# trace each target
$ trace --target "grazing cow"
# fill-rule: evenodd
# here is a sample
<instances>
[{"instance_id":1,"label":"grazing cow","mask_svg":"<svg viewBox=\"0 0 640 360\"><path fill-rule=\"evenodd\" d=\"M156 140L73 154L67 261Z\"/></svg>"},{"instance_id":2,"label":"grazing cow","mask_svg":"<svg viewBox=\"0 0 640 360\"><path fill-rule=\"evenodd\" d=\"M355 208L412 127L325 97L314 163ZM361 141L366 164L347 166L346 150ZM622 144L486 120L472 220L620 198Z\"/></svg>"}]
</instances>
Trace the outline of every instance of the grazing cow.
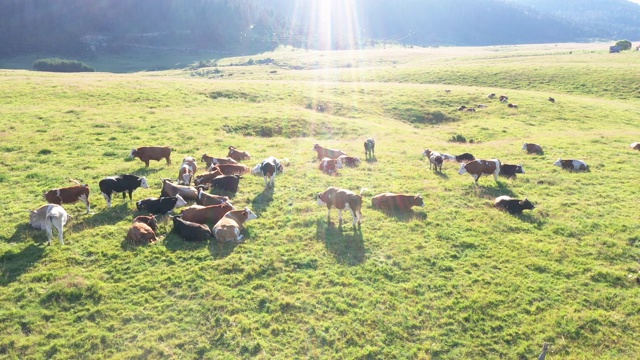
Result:
<instances>
[{"instance_id":1,"label":"grazing cow","mask_svg":"<svg viewBox=\"0 0 640 360\"><path fill-rule=\"evenodd\" d=\"M122 193L124 201L127 192L131 201L132 199L132 192L140 187L147 189L148 185L146 178L128 174L123 174L125 175L112 176L102 179L99 183L99 187L103 196L107 202L108 208L112 208L112 193Z\"/></svg>"},{"instance_id":2,"label":"grazing cow","mask_svg":"<svg viewBox=\"0 0 640 360\"><path fill-rule=\"evenodd\" d=\"M457 155L455 156L455 160L460 163L465 162L469 162L475 160L475 158L472 154L468 153L462 153L464 154Z\"/></svg>"},{"instance_id":3,"label":"grazing cow","mask_svg":"<svg viewBox=\"0 0 640 360\"><path fill-rule=\"evenodd\" d=\"M408 211L414 206L419 206L424 207L425 205L423 199L420 195L408 195L388 193L384 193L377 195L372 198L372 207L391 211L395 210L404 211Z\"/></svg>"},{"instance_id":4,"label":"grazing cow","mask_svg":"<svg viewBox=\"0 0 640 360\"><path fill-rule=\"evenodd\" d=\"M175 208L182 207L187 205L186 201L179 195L175 196L156 198L152 197L141 200L136 203L137 211L147 211L153 214L165 214L175 209Z\"/></svg>"},{"instance_id":5,"label":"grazing cow","mask_svg":"<svg viewBox=\"0 0 640 360\"><path fill-rule=\"evenodd\" d=\"M467 173L469 173L474 179L476 185L479 178L483 175L489 175L493 174L494 178L497 183L498 179L498 175L500 171L501 164L498 159L492 159L490 160L474 160L470 162L461 164L459 172L457 172L461 175Z\"/></svg>"},{"instance_id":6,"label":"grazing cow","mask_svg":"<svg viewBox=\"0 0 640 360\"><path fill-rule=\"evenodd\" d=\"M313 148L317 153L317 157L321 160L325 158L333 159L337 159L338 157L343 155L347 155L347 154L340 150L325 148L319 145L320 144L315 144Z\"/></svg>"},{"instance_id":7,"label":"grazing cow","mask_svg":"<svg viewBox=\"0 0 640 360\"><path fill-rule=\"evenodd\" d=\"M373 138L369 138L364 142L365 154L365 158L367 159L375 157L375 141Z\"/></svg>"},{"instance_id":8,"label":"grazing cow","mask_svg":"<svg viewBox=\"0 0 640 360\"><path fill-rule=\"evenodd\" d=\"M52 246L52 237L53 239L52 229L54 226L57 230L59 239L62 245L64 245L63 236L63 227L71 217L60 205L54 204L46 204L35 210L30 211L30 225L36 229L45 230L48 237L48 244Z\"/></svg>"},{"instance_id":9,"label":"grazing cow","mask_svg":"<svg viewBox=\"0 0 640 360\"><path fill-rule=\"evenodd\" d=\"M158 228L157 221L154 215L152 214L148 214L150 215L141 215L134 218L133 223L137 222L146 224L148 226L156 233Z\"/></svg>"},{"instance_id":10,"label":"grazing cow","mask_svg":"<svg viewBox=\"0 0 640 360\"><path fill-rule=\"evenodd\" d=\"M183 220L201 224L211 223L212 225L217 223L226 213L234 209L234 207L227 203L222 203L224 204L204 206L196 205L184 209L181 213Z\"/></svg>"},{"instance_id":11,"label":"grazing cow","mask_svg":"<svg viewBox=\"0 0 640 360\"><path fill-rule=\"evenodd\" d=\"M461 106L456 109L459 111L463 111L467 109L468 108L464 105Z\"/></svg>"},{"instance_id":12,"label":"grazing cow","mask_svg":"<svg viewBox=\"0 0 640 360\"><path fill-rule=\"evenodd\" d=\"M468 108L466 108L465 111L468 112L476 112L476 109L472 107Z\"/></svg>"},{"instance_id":13,"label":"grazing cow","mask_svg":"<svg viewBox=\"0 0 640 360\"><path fill-rule=\"evenodd\" d=\"M332 207L338 208L339 218L339 224L342 225L342 210L351 210L353 215L353 226L355 227L357 222L360 227L362 215L361 211L362 203L362 195L365 189L362 189L359 195L351 191L334 187L330 187L316 197L318 205L326 205L328 209L328 215L327 220L330 221L330 212Z\"/></svg>"},{"instance_id":14,"label":"grazing cow","mask_svg":"<svg viewBox=\"0 0 640 360\"><path fill-rule=\"evenodd\" d=\"M159 161L162 159L166 159L167 165L171 165L171 158L170 160L171 151L171 147L140 147L136 149L132 149L129 158L133 158L137 157L144 162L146 167L149 167L149 160Z\"/></svg>"},{"instance_id":15,"label":"grazing cow","mask_svg":"<svg viewBox=\"0 0 640 360\"><path fill-rule=\"evenodd\" d=\"M526 150L528 154L534 154L542 155L544 152L541 146L537 144L531 143L524 143L522 149L522 150Z\"/></svg>"},{"instance_id":16,"label":"grazing cow","mask_svg":"<svg viewBox=\"0 0 640 360\"><path fill-rule=\"evenodd\" d=\"M451 90L449 89L445 89L445 93L451 93Z\"/></svg>"},{"instance_id":17,"label":"grazing cow","mask_svg":"<svg viewBox=\"0 0 640 360\"><path fill-rule=\"evenodd\" d=\"M49 190L48 192L44 193L44 197L48 203L60 205L68 203L74 203L81 200L86 206L87 214L90 212L90 202L88 198L90 194L90 190L88 184L81 184L76 180L71 179L70 181L76 183L77 185L68 187Z\"/></svg>"},{"instance_id":18,"label":"grazing cow","mask_svg":"<svg viewBox=\"0 0 640 360\"><path fill-rule=\"evenodd\" d=\"M508 102L508 97L504 95L502 95L499 97L499 101L502 102Z\"/></svg>"},{"instance_id":19,"label":"grazing cow","mask_svg":"<svg viewBox=\"0 0 640 360\"><path fill-rule=\"evenodd\" d=\"M214 178L224 175L220 172L220 170L214 167L214 170L210 172L196 176L194 180L194 184L196 187L201 186L203 186L211 183Z\"/></svg>"},{"instance_id":20,"label":"grazing cow","mask_svg":"<svg viewBox=\"0 0 640 360\"><path fill-rule=\"evenodd\" d=\"M553 103L555 103L555 99L553 97L549 97L548 100L549 101Z\"/></svg>"},{"instance_id":21,"label":"grazing cow","mask_svg":"<svg viewBox=\"0 0 640 360\"><path fill-rule=\"evenodd\" d=\"M636 150L640 150L640 142L633 142L635 143L631 143L630 148Z\"/></svg>"},{"instance_id":22,"label":"grazing cow","mask_svg":"<svg viewBox=\"0 0 640 360\"><path fill-rule=\"evenodd\" d=\"M284 172L284 167L281 161L272 156L270 156L261 163L256 165L251 171L252 174L258 176L262 175L264 178L265 186L268 187L269 186L274 187L275 178L278 173Z\"/></svg>"},{"instance_id":23,"label":"grazing cow","mask_svg":"<svg viewBox=\"0 0 640 360\"><path fill-rule=\"evenodd\" d=\"M197 241L199 242L208 240L212 237L212 233L210 229L207 225L195 223L183 220L180 215L176 216L172 216L173 224L173 231L187 241Z\"/></svg>"},{"instance_id":24,"label":"grazing cow","mask_svg":"<svg viewBox=\"0 0 640 360\"><path fill-rule=\"evenodd\" d=\"M191 181L197 170L197 166L196 159L189 156L184 158L179 171L178 180L178 184L190 185Z\"/></svg>"},{"instance_id":25,"label":"grazing cow","mask_svg":"<svg viewBox=\"0 0 640 360\"><path fill-rule=\"evenodd\" d=\"M525 210L532 210L536 207L526 198L524 200L514 199L508 196L499 196L494 200L494 205L499 208L507 211L511 214L521 214Z\"/></svg>"},{"instance_id":26,"label":"grazing cow","mask_svg":"<svg viewBox=\"0 0 640 360\"><path fill-rule=\"evenodd\" d=\"M558 159L554 164L555 166L559 166L563 169L573 171L589 171L589 167L588 166L584 161L580 160L572 160L574 159L566 160Z\"/></svg>"},{"instance_id":27,"label":"grazing cow","mask_svg":"<svg viewBox=\"0 0 640 360\"><path fill-rule=\"evenodd\" d=\"M236 147L230 146L228 147L229 151L227 156L238 162L244 160L250 160L251 158L250 154L248 152L244 151L240 151L235 148Z\"/></svg>"},{"instance_id":28,"label":"grazing cow","mask_svg":"<svg viewBox=\"0 0 640 360\"><path fill-rule=\"evenodd\" d=\"M248 166L241 164L220 164L216 165L209 169L209 171L213 171L218 170L224 175L243 175L250 172L252 170Z\"/></svg>"},{"instance_id":29,"label":"grazing cow","mask_svg":"<svg viewBox=\"0 0 640 360\"><path fill-rule=\"evenodd\" d=\"M334 159L327 158L323 158L320 163L319 165L319 169L324 173L328 174L329 175L338 175L338 171L336 170L343 168L343 166L342 162L340 158Z\"/></svg>"},{"instance_id":30,"label":"grazing cow","mask_svg":"<svg viewBox=\"0 0 640 360\"><path fill-rule=\"evenodd\" d=\"M225 175L214 178L211 182L212 187L215 188L234 193L238 192L238 186L239 182L242 177L238 175Z\"/></svg>"},{"instance_id":31,"label":"grazing cow","mask_svg":"<svg viewBox=\"0 0 640 360\"><path fill-rule=\"evenodd\" d=\"M429 161L429 168L432 169L432 165L434 171L441 171L442 166L444 159L440 153L435 151L432 151L428 149L425 149L422 155L428 157Z\"/></svg>"},{"instance_id":32,"label":"grazing cow","mask_svg":"<svg viewBox=\"0 0 640 360\"><path fill-rule=\"evenodd\" d=\"M135 245L139 245L145 243L153 243L157 241L156 233L151 227L146 224L142 222L138 222L134 221L132 225L128 231L126 238L130 241Z\"/></svg>"},{"instance_id":33,"label":"grazing cow","mask_svg":"<svg viewBox=\"0 0 640 360\"><path fill-rule=\"evenodd\" d=\"M488 106L484 104L477 104L477 106L475 107L480 108L488 108Z\"/></svg>"},{"instance_id":34,"label":"grazing cow","mask_svg":"<svg viewBox=\"0 0 640 360\"><path fill-rule=\"evenodd\" d=\"M202 206L217 205L225 203L232 205L230 199L226 196L215 195L206 193L202 188L198 188L198 197L196 200L196 204Z\"/></svg>"},{"instance_id":35,"label":"grazing cow","mask_svg":"<svg viewBox=\"0 0 640 360\"><path fill-rule=\"evenodd\" d=\"M500 170L499 174L500 176L504 176L510 179L516 179L516 174L525 174L525 171L522 165L502 164L500 166Z\"/></svg>"},{"instance_id":36,"label":"grazing cow","mask_svg":"<svg viewBox=\"0 0 640 360\"><path fill-rule=\"evenodd\" d=\"M496 94L494 93L490 93L488 96L489 99L494 99L496 96Z\"/></svg>"},{"instance_id":37,"label":"grazing cow","mask_svg":"<svg viewBox=\"0 0 640 360\"><path fill-rule=\"evenodd\" d=\"M257 218L257 215L251 211L247 206L242 210L233 210L226 213L223 218L216 223L213 228L213 234L217 240L221 251L222 242L231 241L238 243L243 241L243 236L241 233L244 228L244 223Z\"/></svg>"},{"instance_id":38,"label":"grazing cow","mask_svg":"<svg viewBox=\"0 0 640 360\"><path fill-rule=\"evenodd\" d=\"M517 109L519 107L517 106L519 105L510 103L507 105L509 108L513 108Z\"/></svg>"},{"instance_id":39,"label":"grazing cow","mask_svg":"<svg viewBox=\"0 0 640 360\"><path fill-rule=\"evenodd\" d=\"M167 197L179 195L186 201L195 200L197 199L198 190L194 187L182 185L177 185L172 183L171 179L162 179L163 185L161 192L161 197Z\"/></svg>"},{"instance_id":40,"label":"grazing cow","mask_svg":"<svg viewBox=\"0 0 640 360\"><path fill-rule=\"evenodd\" d=\"M358 157L354 157L343 155L338 158L341 162L342 162L344 166L353 167L357 167L361 162L361 161Z\"/></svg>"},{"instance_id":41,"label":"grazing cow","mask_svg":"<svg viewBox=\"0 0 640 360\"><path fill-rule=\"evenodd\" d=\"M229 157L223 158L217 158L209 156L206 153L202 155L201 161L205 162L206 164L206 168L208 169L213 166L215 165L222 164L237 164L237 161Z\"/></svg>"}]
</instances>

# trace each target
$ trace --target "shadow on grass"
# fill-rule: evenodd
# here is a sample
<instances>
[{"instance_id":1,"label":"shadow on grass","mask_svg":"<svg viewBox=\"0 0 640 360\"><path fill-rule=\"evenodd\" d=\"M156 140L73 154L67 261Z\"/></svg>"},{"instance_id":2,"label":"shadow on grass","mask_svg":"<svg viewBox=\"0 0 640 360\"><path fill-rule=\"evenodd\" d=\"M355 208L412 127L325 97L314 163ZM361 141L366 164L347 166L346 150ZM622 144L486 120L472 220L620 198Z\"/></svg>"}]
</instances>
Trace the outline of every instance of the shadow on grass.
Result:
<instances>
[{"instance_id":1,"label":"shadow on grass","mask_svg":"<svg viewBox=\"0 0 640 360\"><path fill-rule=\"evenodd\" d=\"M445 173L441 171L434 171L434 172L438 177L442 179L447 180L449 179L449 176Z\"/></svg>"},{"instance_id":2,"label":"shadow on grass","mask_svg":"<svg viewBox=\"0 0 640 360\"><path fill-rule=\"evenodd\" d=\"M111 225L121 221L132 213L128 208L129 200L125 202L120 203L109 208L104 209L98 212L87 214L89 215L73 215L73 217L68 224L69 229L73 231L79 231L94 228L105 225Z\"/></svg>"},{"instance_id":3,"label":"shadow on grass","mask_svg":"<svg viewBox=\"0 0 640 360\"><path fill-rule=\"evenodd\" d=\"M29 244L26 248L16 253L10 251L0 256L0 286L4 286L13 282L23 274L29 271L38 261L42 259L45 251L45 246L34 244ZM44 237L44 244L47 240L46 235L43 231Z\"/></svg>"},{"instance_id":4,"label":"shadow on grass","mask_svg":"<svg viewBox=\"0 0 640 360\"><path fill-rule=\"evenodd\" d=\"M14 243L21 242L23 238L28 236L31 232L35 232L37 231L45 234L44 237L46 240L46 231L37 230L30 226L28 222L28 217L27 222L18 225L15 231L11 237L7 238L5 242Z\"/></svg>"},{"instance_id":5,"label":"shadow on grass","mask_svg":"<svg viewBox=\"0 0 640 360\"><path fill-rule=\"evenodd\" d=\"M377 162L379 160L374 156L366 158L366 162L371 163Z\"/></svg>"},{"instance_id":6,"label":"shadow on grass","mask_svg":"<svg viewBox=\"0 0 640 360\"><path fill-rule=\"evenodd\" d=\"M415 212L411 209L402 211L403 210L385 210L383 209L371 208L382 213L389 217L392 217L399 221L404 222L409 222L414 220L418 220L423 221L427 219L428 215L423 212Z\"/></svg>"},{"instance_id":7,"label":"shadow on grass","mask_svg":"<svg viewBox=\"0 0 640 360\"><path fill-rule=\"evenodd\" d=\"M474 191L477 196L493 200L497 197L505 195L512 197L516 197L515 193L511 190L505 184L501 182L497 182L495 187L481 186L476 186L472 184L474 187Z\"/></svg>"},{"instance_id":8,"label":"shadow on grass","mask_svg":"<svg viewBox=\"0 0 640 360\"><path fill-rule=\"evenodd\" d=\"M162 170L163 169L157 168L150 168L143 167L138 169L131 173L133 175L146 177L152 174L154 174ZM147 180L151 182L151 181L152 180L148 179Z\"/></svg>"},{"instance_id":9,"label":"shadow on grass","mask_svg":"<svg viewBox=\"0 0 640 360\"><path fill-rule=\"evenodd\" d=\"M193 242L187 241L178 235L172 232L167 233L162 242L166 249L173 252L182 251L195 251L200 250L207 246L210 243L207 241L197 242Z\"/></svg>"},{"instance_id":10,"label":"shadow on grass","mask_svg":"<svg viewBox=\"0 0 640 360\"><path fill-rule=\"evenodd\" d=\"M225 242L221 244L214 238L210 239L209 246L209 250L211 254L214 259L221 259L225 258L231 254L232 254L236 247L242 243L229 242ZM243 240L245 243L247 239L246 236Z\"/></svg>"},{"instance_id":11,"label":"shadow on grass","mask_svg":"<svg viewBox=\"0 0 640 360\"><path fill-rule=\"evenodd\" d=\"M217 188L212 187L209 191L209 193L214 195L225 196L229 198L229 199L233 199L237 193L224 190Z\"/></svg>"},{"instance_id":12,"label":"shadow on grass","mask_svg":"<svg viewBox=\"0 0 640 360\"><path fill-rule=\"evenodd\" d=\"M274 192L273 188L267 187L251 201L251 208L258 216L270 205L273 200L273 192Z\"/></svg>"},{"instance_id":13,"label":"shadow on grass","mask_svg":"<svg viewBox=\"0 0 640 360\"><path fill-rule=\"evenodd\" d=\"M353 228L350 224L346 226L352 229L350 233L345 231L339 224L337 228L334 222L328 222L321 220L317 220L316 225L316 239L324 241L326 247L337 259L341 263L346 264L351 266L360 264L364 262L366 254L366 250L364 243L363 234L359 228Z\"/></svg>"}]
</instances>

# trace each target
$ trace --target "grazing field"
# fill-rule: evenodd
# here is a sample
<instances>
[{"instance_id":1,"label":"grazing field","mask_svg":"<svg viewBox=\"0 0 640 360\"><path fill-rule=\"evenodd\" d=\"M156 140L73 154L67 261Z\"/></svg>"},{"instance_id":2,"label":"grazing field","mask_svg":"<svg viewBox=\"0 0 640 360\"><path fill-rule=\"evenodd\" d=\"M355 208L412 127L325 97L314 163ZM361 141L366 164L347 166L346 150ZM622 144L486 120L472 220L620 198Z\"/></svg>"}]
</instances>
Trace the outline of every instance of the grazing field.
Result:
<instances>
[{"instance_id":1,"label":"grazing field","mask_svg":"<svg viewBox=\"0 0 640 360\"><path fill-rule=\"evenodd\" d=\"M631 359L640 354L640 213L637 175L640 153L628 147L640 138L640 55L634 52L616 53L576 45L433 49L375 49L356 52L308 52L290 49L243 58L218 59L218 67L123 74L102 73L62 74L0 69L0 301L0 358L317 358L532 359L539 355L545 342L550 344L547 359ZM151 188L135 190L134 201L160 194L161 178L176 178L183 156L225 156L230 145L251 153L250 167L271 155L291 161L272 189L265 189L262 178L246 174L232 200L237 207L250 207L259 217L247 225L243 244L187 243L171 232L171 220L163 216L159 229L162 240L153 245L133 247L124 238L137 211L134 203L117 196L108 210L97 183L106 176L128 173L146 176ZM82 202L63 206L74 217L65 228L65 244L46 245L46 233L29 227L27 210L42 206L44 191L70 185L69 178L90 184L92 212L86 215ZM425 148L453 154L467 153L525 167L517 179L482 177L476 187L468 174L458 175L459 164L446 162L441 173L431 171L422 153ZM361 230L351 228L351 213L344 212L345 224L340 229L335 208L328 222L326 207L317 206L314 196L331 185L365 193ZM407 213L387 213L371 208L370 197L383 192L422 194L426 206ZM363 160L359 167L341 169L338 177L320 173L313 144L340 149ZM150 167L127 157L132 148L147 145L171 146L173 165L152 161ZM493 198L503 195L529 199L537 208L520 216L494 209ZM558 158L586 160L591 172L569 172L552 165ZM364 161L363 142L368 137L376 138L376 161ZM529 155L521 150L524 141L543 145L544 155ZM507 95L517 109L487 98L488 94ZM474 113L456 111L460 105L473 106L482 103L489 106ZM467 143L448 141L455 136L467 138ZM271 64L254 65L260 59L274 59Z\"/></svg>"}]
</instances>

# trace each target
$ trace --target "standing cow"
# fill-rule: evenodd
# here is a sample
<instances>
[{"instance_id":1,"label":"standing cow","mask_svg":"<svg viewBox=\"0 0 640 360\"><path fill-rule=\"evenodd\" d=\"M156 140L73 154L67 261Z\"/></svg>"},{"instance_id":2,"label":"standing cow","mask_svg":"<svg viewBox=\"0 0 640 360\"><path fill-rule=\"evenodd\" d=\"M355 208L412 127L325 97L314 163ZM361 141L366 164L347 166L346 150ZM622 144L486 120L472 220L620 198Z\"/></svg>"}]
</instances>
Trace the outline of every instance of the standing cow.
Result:
<instances>
[{"instance_id":1,"label":"standing cow","mask_svg":"<svg viewBox=\"0 0 640 360\"><path fill-rule=\"evenodd\" d=\"M149 160L159 161L162 159L166 159L167 166L171 164L171 158L170 160L171 151L171 147L157 147L153 146L149 147L146 146L135 149L132 149L129 158L133 158L137 157L144 162L146 167L149 167Z\"/></svg>"},{"instance_id":2,"label":"standing cow","mask_svg":"<svg viewBox=\"0 0 640 360\"><path fill-rule=\"evenodd\" d=\"M375 142L373 138L368 138L364 143L365 155L365 159L373 159L375 156Z\"/></svg>"},{"instance_id":3,"label":"standing cow","mask_svg":"<svg viewBox=\"0 0 640 360\"><path fill-rule=\"evenodd\" d=\"M473 178L476 185L479 178L483 175L493 175L496 182L498 182L498 175L500 172L501 164L498 159L492 159L490 160L474 160L470 162L461 164L459 172L457 172L461 175L467 173L469 173Z\"/></svg>"},{"instance_id":4,"label":"standing cow","mask_svg":"<svg viewBox=\"0 0 640 360\"><path fill-rule=\"evenodd\" d=\"M30 212L30 225L37 229L46 231L48 238L48 244L52 246L52 237L53 239L52 229L54 226L57 230L61 244L64 245L63 236L63 227L71 217L67 213L60 205L54 204L48 204Z\"/></svg>"},{"instance_id":5,"label":"standing cow","mask_svg":"<svg viewBox=\"0 0 640 360\"><path fill-rule=\"evenodd\" d=\"M60 205L68 203L74 203L81 200L86 206L87 214L90 212L90 203L89 199L90 190L88 184L82 184L76 180L71 179L70 181L76 183L76 186L54 189L50 190L44 194L44 197L48 203Z\"/></svg>"},{"instance_id":6,"label":"standing cow","mask_svg":"<svg viewBox=\"0 0 640 360\"><path fill-rule=\"evenodd\" d=\"M264 178L265 186L267 187L271 186L273 188L274 186L275 178L278 173L284 172L284 167L281 161L272 156L270 156L261 163L256 165L251 171L252 174L258 176L262 175Z\"/></svg>"},{"instance_id":7,"label":"standing cow","mask_svg":"<svg viewBox=\"0 0 640 360\"><path fill-rule=\"evenodd\" d=\"M108 208L112 208L112 193L122 193L123 201L126 197L127 192L131 201L132 199L132 192L140 187L147 189L148 185L146 178L128 174L108 177L99 182L99 187L103 196L107 202Z\"/></svg>"},{"instance_id":8,"label":"standing cow","mask_svg":"<svg viewBox=\"0 0 640 360\"><path fill-rule=\"evenodd\" d=\"M361 209L362 205L362 195L366 189L362 189L359 195L351 191L334 187L330 187L316 197L318 205L327 206L328 212L327 220L330 221L330 212L332 207L338 208L339 218L339 224L342 225L342 210L351 210L353 217L353 226L355 227L357 222L360 227L362 215Z\"/></svg>"}]
</instances>

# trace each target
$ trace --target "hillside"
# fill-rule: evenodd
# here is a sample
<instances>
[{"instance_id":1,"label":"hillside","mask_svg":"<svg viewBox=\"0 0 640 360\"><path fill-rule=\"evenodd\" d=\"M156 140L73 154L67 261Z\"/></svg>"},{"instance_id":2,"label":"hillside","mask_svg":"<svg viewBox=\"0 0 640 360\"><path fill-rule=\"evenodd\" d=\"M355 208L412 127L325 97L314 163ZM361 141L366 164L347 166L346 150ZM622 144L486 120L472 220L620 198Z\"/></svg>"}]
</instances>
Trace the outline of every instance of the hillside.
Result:
<instances>
[{"instance_id":1,"label":"hillside","mask_svg":"<svg viewBox=\"0 0 640 360\"><path fill-rule=\"evenodd\" d=\"M319 52L285 48L259 56L219 59L218 66L120 75L105 73L63 74L0 70L1 199L3 206L0 225L0 356L10 358L410 358L439 359L486 358L537 358L545 342L550 344L548 359L633 358L639 353L640 251L637 199L636 166L639 153L628 146L640 138L636 115L640 109L636 78L624 80L639 64L635 53L610 54L579 44L428 49L380 48L354 52ZM270 155L290 160L285 172L277 177L274 190L264 188L263 178L246 174L237 194L228 194L237 207L249 207L259 215L245 229L246 240L243 244L188 243L173 233L170 218L160 218L159 243L134 247L124 239L136 211L135 201L160 195L160 178L175 178L183 156L224 155L231 144L252 154L251 166ZM70 177L90 185L91 214L79 203L64 206L74 218L65 229L65 246L56 240L48 247L45 232L30 228L26 210L39 207L45 190L66 186ZM468 153L526 167L516 179L482 177L476 187L468 174L458 175L459 163L445 163L441 173L431 171L421 153L426 148L454 154ZM315 195L332 185L357 191L365 187L362 227L353 230L349 211L344 213L345 225L339 229L336 210L316 205ZM370 135L376 139L376 160L340 170L339 177L321 174L312 148L316 142L364 158L362 143ZM133 203L116 196L109 210L96 185L103 177L124 173L146 176L151 188L135 190ZM386 213L371 207L370 197L386 191L422 195L426 205L405 213ZM126 159L132 148L144 145L167 145L173 147L173 165ZM493 208L493 199L502 195L529 199L537 208L517 217ZM579 158L589 163L591 172L569 172L552 165L559 158ZM523 141L543 144L544 155L527 155L521 150ZM489 92L508 95L518 110L487 98ZM457 112L458 105L488 104L475 113ZM462 143L448 141L457 134L474 142Z\"/></svg>"}]
</instances>

